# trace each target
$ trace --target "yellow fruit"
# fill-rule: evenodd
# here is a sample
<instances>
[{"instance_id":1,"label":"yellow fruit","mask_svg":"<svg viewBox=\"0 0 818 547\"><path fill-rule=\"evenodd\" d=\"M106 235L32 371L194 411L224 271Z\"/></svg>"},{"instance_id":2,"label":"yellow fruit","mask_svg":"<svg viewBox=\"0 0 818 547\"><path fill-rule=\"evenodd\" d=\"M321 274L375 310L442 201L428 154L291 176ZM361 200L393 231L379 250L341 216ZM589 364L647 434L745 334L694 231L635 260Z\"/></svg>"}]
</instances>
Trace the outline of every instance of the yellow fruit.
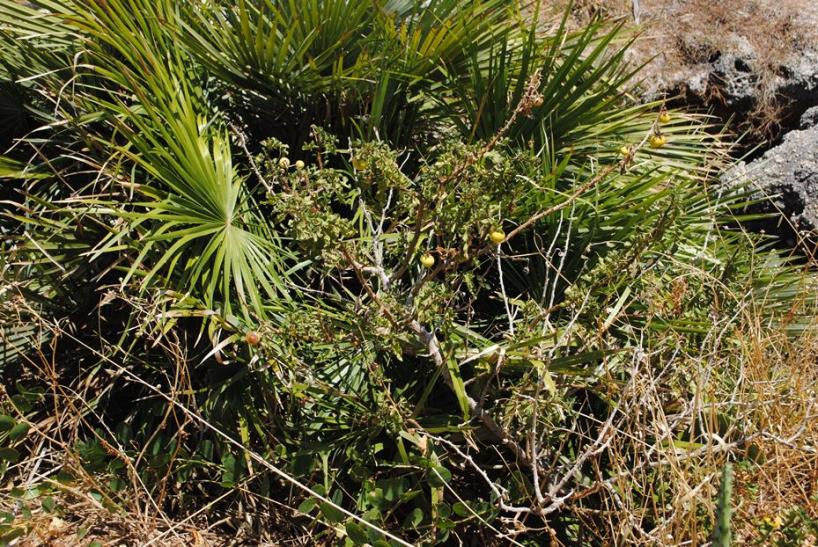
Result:
<instances>
[{"instance_id":1,"label":"yellow fruit","mask_svg":"<svg viewBox=\"0 0 818 547\"><path fill-rule=\"evenodd\" d=\"M368 161L358 157L354 157L352 160L352 164L356 171L363 171L367 169L369 165Z\"/></svg>"},{"instance_id":2,"label":"yellow fruit","mask_svg":"<svg viewBox=\"0 0 818 547\"><path fill-rule=\"evenodd\" d=\"M301 169L302 171L305 167L305 163L302 160L298 160L295 164L295 168L300 171Z\"/></svg>"},{"instance_id":3,"label":"yellow fruit","mask_svg":"<svg viewBox=\"0 0 818 547\"><path fill-rule=\"evenodd\" d=\"M501 229L497 229L490 232L489 236L492 242L498 245L505 241L506 235Z\"/></svg>"},{"instance_id":4,"label":"yellow fruit","mask_svg":"<svg viewBox=\"0 0 818 547\"><path fill-rule=\"evenodd\" d=\"M534 107L538 108L542 106L544 102L544 100L542 96L537 96L533 98L532 103Z\"/></svg>"},{"instance_id":5,"label":"yellow fruit","mask_svg":"<svg viewBox=\"0 0 818 547\"><path fill-rule=\"evenodd\" d=\"M427 253L423 255L422 255L420 259L420 262L422 266L426 268L430 268L434 266L435 263L435 259L431 254Z\"/></svg>"},{"instance_id":6,"label":"yellow fruit","mask_svg":"<svg viewBox=\"0 0 818 547\"><path fill-rule=\"evenodd\" d=\"M659 121L662 123L667 123L671 121L671 117L669 113L665 112L664 112L659 115Z\"/></svg>"},{"instance_id":7,"label":"yellow fruit","mask_svg":"<svg viewBox=\"0 0 818 547\"><path fill-rule=\"evenodd\" d=\"M245 342L249 345L254 347L259 345L261 340L261 336L258 332L254 331L249 331L245 336Z\"/></svg>"},{"instance_id":8,"label":"yellow fruit","mask_svg":"<svg viewBox=\"0 0 818 547\"><path fill-rule=\"evenodd\" d=\"M661 135L651 135L649 139L649 143L651 147L656 149L661 148L667 143L667 139Z\"/></svg>"},{"instance_id":9,"label":"yellow fruit","mask_svg":"<svg viewBox=\"0 0 818 547\"><path fill-rule=\"evenodd\" d=\"M281 157L279 161L279 167L284 170L288 169L290 165L290 160L286 157Z\"/></svg>"},{"instance_id":10,"label":"yellow fruit","mask_svg":"<svg viewBox=\"0 0 818 547\"><path fill-rule=\"evenodd\" d=\"M620 148L620 150L619 151L622 156L628 156L630 153L630 149L628 146L624 145Z\"/></svg>"}]
</instances>

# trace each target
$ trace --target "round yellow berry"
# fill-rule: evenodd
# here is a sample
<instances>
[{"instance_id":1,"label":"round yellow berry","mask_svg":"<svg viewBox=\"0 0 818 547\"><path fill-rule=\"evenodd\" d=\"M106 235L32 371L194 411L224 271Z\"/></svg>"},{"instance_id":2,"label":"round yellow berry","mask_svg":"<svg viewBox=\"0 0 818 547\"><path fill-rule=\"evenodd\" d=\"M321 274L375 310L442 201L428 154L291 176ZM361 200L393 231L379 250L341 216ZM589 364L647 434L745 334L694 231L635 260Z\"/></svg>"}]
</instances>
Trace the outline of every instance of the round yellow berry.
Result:
<instances>
[{"instance_id":1,"label":"round yellow berry","mask_svg":"<svg viewBox=\"0 0 818 547\"><path fill-rule=\"evenodd\" d=\"M352 160L352 164L356 171L363 171L367 169L369 165L368 161L365 160L359 157L354 157Z\"/></svg>"},{"instance_id":2,"label":"round yellow berry","mask_svg":"<svg viewBox=\"0 0 818 547\"><path fill-rule=\"evenodd\" d=\"M498 245L502 243L506 239L506 235L501 229L497 229L490 232L489 236L492 242Z\"/></svg>"},{"instance_id":3,"label":"round yellow berry","mask_svg":"<svg viewBox=\"0 0 818 547\"><path fill-rule=\"evenodd\" d=\"M666 145L667 139L662 135L651 135L649 139L649 143L651 147L656 149L661 148Z\"/></svg>"},{"instance_id":4,"label":"round yellow berry","mask_svg":"<svg viewBox=\"0 0 818 547\"><path fill-rule=\"evenodd\" d=\"M290 166L290 160L286 157L281 157L278 163L280 168L284 170L287 170Z\"/></svg>"},{"instance_id":5,"label":"round yellow berry","mask_svg":"<svg viewBox=\"0 0 818 547\"><path fill-rule=\"evenodd\" d=\"M671 117L669 113L665 112L662 112L659 116L659 121L662 123L668 123L671 121Z\"/></svg>"},{"instance_id":6,"label":"round yellow berry","mask_svg":"<svg viewBox=\"0 0 818 547\"><path fill-rule=\"evenodd\" d=\"M426 253L421 256L420 261L421 265L426 268L430 268L434 266L435 262L435 258L429 253Z\"/></svg>"},{"instance_id":7,"label":"round yellow berry","mask_svg":"<svg viewBox=\"0 0 818 547\"><path fill-rule=\"evenodd\" d=\"M628 156L630 153L630 147L623 145L619 150L620 155L624 156Z\"/></svg>"},{"instance_id":8,"label":"round yellow berry","mask_svg":"<svg viewBox=\"0 0 818 547\"><path fill-rule=\"evenodd\" d=\"M305 163L302 160L298 160L295 164L295 168L300 171L301 169L302 171L305 167Z\"/></svg>"}]
</instances>

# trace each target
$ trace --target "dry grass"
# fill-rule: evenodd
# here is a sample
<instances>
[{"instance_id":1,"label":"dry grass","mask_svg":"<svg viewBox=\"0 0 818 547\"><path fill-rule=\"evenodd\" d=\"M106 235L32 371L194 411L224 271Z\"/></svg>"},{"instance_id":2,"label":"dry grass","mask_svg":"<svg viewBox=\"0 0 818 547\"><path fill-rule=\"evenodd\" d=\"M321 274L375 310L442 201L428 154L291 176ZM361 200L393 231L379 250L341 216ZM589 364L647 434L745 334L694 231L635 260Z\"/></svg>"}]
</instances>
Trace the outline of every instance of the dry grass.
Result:
<instances>
[{"instance_id":1,"label":"dry grass","mask_svg":"<svg viewBox=\"0 0 818 547\"><path fill-rule=\"evenodd\" d=\"M818 398L818 338L814 333L795 340L788 340L785 336L747 337L744 349L746 378L742 399L757 402L753 407L752 423L765 435L746 449L758 465L741 468L737 473L736 490L737 507L736 526L739 538L749 542L757 534L758 524L765 519L774 520L795 506L803 508L812 519L818 518L818 424L816 402Z\"/></svg>"},{"instance_id":2,"label":"dry grass","mask_svg":"<svg viewBox=\"0 0 818 547\"><path fill-rule=\"evenodd\" d=\"M166 475L147 485L140 475L149 465L148 444L141 446L137 456L118 443L113 432L115 425L93 410L95 400L107 390L110 377L130 373L127 367L101 353L94 352L110 366L103 376L94 375L75 381L61 377L58 365L67 346L83 343L70 328L41 316L36 308L23 298L11 298L2 304L15 308L20 315L20 322L35 326L49 343L22 358L27 380L35 378L48 385L41 419L30 420L17 410L16 417L27 422L30 429L24 440L26 457L8 468L0 482L0 546L7 531L3 523L22 533L12 544L17 547L48 545L68 547L93 545L95 541L104 546L206 547L229 545L317 545L309 531L291 521L294 516L304 516L285 500L271 500L252 491L249 484L269 471L263 467L219 496L205 496L193 503L179 499L182 488L170 474L173 465L168 465ZM184 435L192 428L191 415L207 423L192 407L189 396L179 392L190 392L188 358L178 338L171 336L154 342L167 352L170 373L168 394L152 388L169 403L165 417L155 434L171 423ZM118 471L88 469L89 463L78 451L79 444L90 437L97 440L109 456L123 464ZM0 402L4 408L16 408L14 401L0 383ZM119 478L124 484L115 490L110 481ZM192 408L188 413L177 411L182 406ZM260 456L248 450L255 458L264 461ZM145 382L134 375L134 381ZM185 509L173 511L184 504Z\"/></svg>"},{"instance_id":3,"label":"dry grass","mask_svg":"<svg viewBox=\"0 0 818 547\"><path fill-rule=\"evenodd\" d=\"M606 441L610 448L591 463L601 469L607 463L617 473L614 480L602 480L575 494L569 505L576 515L599 527L600 515L606 515L608 529L597 528L597 540L604 544L655 545L706 544L711 530L709 516L714 514L721 470L726 461L740 461L733 501L735 509L733 524L738 544L748 544L760 538L760 524L766 519L772 520L798 506L813 519L818 518L818 421L815 417L818 407L818 337L813 333L792 340L779 331L761 327L744 332L745 345L727 353L693 356L688 359L664 361L661 367L650 366L651 355L644 355L641 363L634 362L631 384L618 394L621 413ZM693 445L679 441L680 432L695 430L710 441ZM674 392L669 376L677 374L678 385L691 385L689 393ZM727 370L739 377L733 384L720 374ZM583 503L585 497L596 501ZM641 444L644 450L633 450Z\"/></svg>"},{"instance_id":4,"label":"dry grass","mask_svg":"<svg viewBox=\"0 0 818 547\"><path fill-rule=\"evenodd\" d=\"M160 519L149 521L134 520L133 515L125 514L107 510L90 501L86 494L79 493L75 494L65 492L48 497L58 506L57 511L49 512L41 508L35 508L26 517L18 519L19 526L26 533L14 541L15 547L36 547L46 545L64 547L85 547L91 545L117 546L124 545L146 545L154 541L158 547L207 547L229 544L229 539L224 536L210 531L200 530L188 524L183 524L170 532L170 527ZM7 498L0 502L0 511L19 514L19 507Z\"/></svg>"},{"instance_id":5,"label":"dry grass","mask_svg":"<svg viewBox=\"0 0 818 547\"><path fill-rule=\"evenodd\" d=\"M13 545L23 547L50 545L65 547L96 545L156 545L162 547L206 547L229 544L223 533L210 527L207 513L177 520L160 510L156 501L156 491L148 489L138 478L132 461L121 449L105 443L106 450L126 463L120 478L131 484L121 492L114 494L109 481L113 474L98 474L88 470L75 447L81 430L93 428L93 412L89 413L89 400L99 393L101 382L95 381L85 382L81 390L62 380L56 370L62 325L50 324L36 315L36 311L18 302L17 305L33 312L38 328L53 332L52 342L25 358L28 375L47 380L51 387L48 391L48 399L53 405L51 411L40 419L27 422L30 428L25 441L28 454L26 458L10 466L4 475L0 495L0 512L3 516L3 523L22 535L13 541ZM4 387L0 385L0 399L6 409L16 407Z\"/></svg>"},{"instance_id":6,"label":"dry grass","mask_svg":"<svg viewBox=\"0 0 818 547\"><path fill-rule=\"evenodd\" d=\"M585 522L596 543L624 545L699 545L709 542L722 468L728 461L738 462L733 500L734 512L732 523L737 544L766 544L790 536L782 545L815 545L814 531L818 526L818 316L799 324L801 334L793 335L790 324L773 323L765 317L765 295L752 291L735 295L737 313L730 317L714 317L710 330L696 351L690 351L683 338L653 336L648 345L628 349L627 384L610 383L610 396L618 406L607 422L583 428L576 423L566 424L575 438L586 438L585 449L571 460L593 470L598 479L582 487L576 487L564 501L566 509ZM816 296L808 281L802 288L802 299L795 299L785 322L801 314ZM804 516L801 522L787 522L786 516L796 509ZM805 272L814 271L817 264L813 256L805 266ZM683 306L686 296L682 288L677 303ZM691 272L691 281L704 272ZM720 283L711 277L706 283ZM695 444L684 441L695 437Z\"/></svg>"}]
</instances>

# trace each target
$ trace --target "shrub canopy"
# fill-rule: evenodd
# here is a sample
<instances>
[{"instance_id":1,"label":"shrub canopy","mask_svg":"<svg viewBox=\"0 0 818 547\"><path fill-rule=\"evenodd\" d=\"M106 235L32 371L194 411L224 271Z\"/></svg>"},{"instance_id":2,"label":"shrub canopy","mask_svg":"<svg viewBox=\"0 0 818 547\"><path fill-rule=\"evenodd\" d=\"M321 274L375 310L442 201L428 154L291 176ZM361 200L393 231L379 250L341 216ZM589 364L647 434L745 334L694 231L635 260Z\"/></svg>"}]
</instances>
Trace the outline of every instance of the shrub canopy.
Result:
<instances>
[{"instance_id":1,"label":"shrub canopy","mask_svg":"<svg viewBox=\"0 0 818 547\"><path fill-rule=\"evenodd\" d=\"M621 27L594 22L578 32L532 20L527 7L508 0L203 0L38 0L0 5L0 174L4 198L2 275L5 283L0 368L6 376L31 361L32 349L51 339L60 356L54 373L83 402L70 435L84 465L116 476L126 459L163 510L185 511L236 487L232 499L259 494L298 507L297 517L327 538L342 532L355 544L391 541L444 542L453 534L520 541L542 537L544 525L564 541L609 532L588 527L588 512L620 494L609 431L622 419L635 368L655 366L670 355L696 355L710 341L712 322L759 308L766 320L799 329L798 269L769 249L765 239L728 228L746 197L712 186L712 175L723 163L726 147L706 117L633 101L635 70L622 60L630 39ZM624 440L618 454L662 446L668 438ZM697 432L684 422L669 435L695 444ZM23 410L34 420L55 402L43 400ZM628 497L655 508L650 493L633 490ZM682 374L668 379L668 389L688 392ZM712 385L730 389L726 370ZM307 486L297 490L273 468ZM125 455L112 458L102 442Z\"/></svg>"}]
</instances>

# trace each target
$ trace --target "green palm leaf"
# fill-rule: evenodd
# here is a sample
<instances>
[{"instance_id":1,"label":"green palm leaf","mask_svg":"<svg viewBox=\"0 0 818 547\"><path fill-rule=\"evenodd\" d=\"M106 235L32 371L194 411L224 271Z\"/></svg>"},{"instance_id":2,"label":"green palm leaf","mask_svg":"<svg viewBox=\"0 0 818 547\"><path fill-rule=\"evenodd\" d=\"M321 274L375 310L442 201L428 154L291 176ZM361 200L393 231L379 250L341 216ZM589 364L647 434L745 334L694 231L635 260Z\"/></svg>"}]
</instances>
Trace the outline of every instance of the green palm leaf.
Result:
<instances>
[{"instance_id":1,"label":"green palm leaf","mask_svg":"<svg viewBox=\"0 0 818 547\"><path fill-rule=\"evenodd\" d=\"M105 252L118 249L126 239L137 249L123 283L138 275L143 290L169 283L183 293L193 292L207 305L230 315L236 298L242 311L264 314L264 298L278 298L287 293L283 275L285 255L269 225L258 214L235 167L227 131L204 99L204 91L191 80L189 61L181 52L167 54L165 49L172 38L173 7L171 2L145 3L136 15L130 11L134 7L122 2L108 2L105 8L96 4L71 16L77 27L99 38L100 42L93 47L96 73L113 84L126 85L135 93L130 98L88 96L89 103L102 113L116 131L111 141L103 137L98 143L112 152L111 165L119 165L123 157L126 161L119 179L129 181L122 191L135 187L145 199L115 208L102 208L99 213L115 215L127 220L135 233L112 233L89 255L95 259ZM106 48L113 48L122 54L118 57L109 55ZM132 47L136 35L143 36L138 47ZM93 199L88 205L100 206Z\"/></svg>"}]
</instances>

